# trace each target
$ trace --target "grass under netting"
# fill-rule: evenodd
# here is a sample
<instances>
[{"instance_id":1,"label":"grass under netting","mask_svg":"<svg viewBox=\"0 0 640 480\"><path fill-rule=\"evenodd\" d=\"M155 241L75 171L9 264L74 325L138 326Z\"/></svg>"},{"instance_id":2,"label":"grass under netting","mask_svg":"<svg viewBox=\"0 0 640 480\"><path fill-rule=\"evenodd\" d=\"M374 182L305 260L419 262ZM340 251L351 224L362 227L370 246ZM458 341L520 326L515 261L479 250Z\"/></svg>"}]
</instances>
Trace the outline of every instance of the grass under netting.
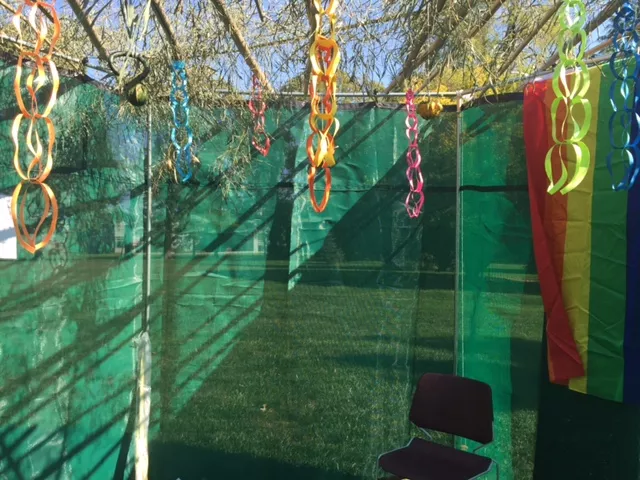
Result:
<instances>
[{"instance_id":1,"label":"grass under netting","mask_svg":"<svg viewBox=\"0 0 640 480\"><path fill-rule=\"evenodd\" d=\"M161 426L152 445L152 470L155 478L263 478L324 480L343 479L372 479L384 476L376 467L377 455L405 444L418 431L408 423L408 411L415 383L423 372L453 372L454 338L453 292L449 290L418 290L414 288L363 288L299 283L287 293L286 283L235 281L233 291L218 292L214 299L223 314L211 319L201 318L179 297L180 287L176 287L177 317L153 326L154 353L161 351L154 364L156 418ZM482 343L490 350L492 340L511 343L511 358L487 359L510 363L512 386L511 451L514 479L531 478L535 444L542 321L539 295L524 295L513 300L521 303L521 314L513 320L510 333L497 332L498 339L482 338ZM452 438L442 435L436 438L449 444ZM207 352L217 342L215 354ZM226 323L214 324L227 315ZM189 323L191 330L180 333Z\"/></svg>"}]
</instances>

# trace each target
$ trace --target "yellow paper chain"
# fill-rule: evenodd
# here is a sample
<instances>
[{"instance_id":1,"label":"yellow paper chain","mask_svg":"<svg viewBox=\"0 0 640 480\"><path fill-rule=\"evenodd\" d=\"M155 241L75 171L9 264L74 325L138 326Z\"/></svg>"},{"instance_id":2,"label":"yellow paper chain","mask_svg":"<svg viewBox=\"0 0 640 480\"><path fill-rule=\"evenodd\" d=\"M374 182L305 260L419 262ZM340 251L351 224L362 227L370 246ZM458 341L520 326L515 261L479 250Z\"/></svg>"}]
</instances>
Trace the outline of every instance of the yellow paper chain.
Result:
<instances>
[{"instance_id":1,"label":"yellow paper chain","mask_svg":"<svg viewBox=\"0 0 640 480\"><path fill-rule=\"evenodd\" d=\"M592 114L591 104L586 97L590 84L590 74L584 58L587 45L587 35L585 29L587 18L586 8L582 0L564 0L560 13L560 22L561 30L558 37L559 62L553 74L552 87L556 96L551 105L552 134L553 146L548 150L545 160L545 170L549 180L548 193L552 195L558 192L564 195L577 188L587 175L590 164L590 152L584 140L588 133L591 124ZM572 155L575 160L575 169L570 179L564 154ZM560 168L560 175L556 180L552 162L559 158ZM577 119L575 113L578 109L582 109L583 113L582 124ZM576 53L573 45L576 37L580 39ZM573 76L567 73L573 69Z\"/></svg>"},{"instance_id":2,"label":"yellow paper chain","mask_svg":"<svg viewBox=\"0 0 640 480\"><path fill-rule=\"evenodd\" d=\"M11 212L18 241L23 248L32 254L47 245L55 232L58 216L58 206L56 198L52 190L45 182L53 167L53 150L55 142L55 128L49 116L56 103L59 86L59 76L52 57L56 44L60 37L60 25L54 5L39 1L24 0L13 17L13 22L18 34L18 38L22 41L21 23L23 11L29 9L27 19L36 36L36 40L32 50L22 48L18 59L14 84L16 99L20 112L14 119L11 133L15 148L14 155L14 167L21 180L15 189L12 197ZM35 228L31 234L25 216L25 212L29 190L32 185L39 188L44 198L44 210ZM31 158L25 170L20 158L20 131L24 119L29 122L24 140ZM33 65L24 85L29 95L28 102L24 101L22 91L22 73L25 60ZM42 110L38 104L39 92L46 86L51 86L48 100ZM39 122L43 122L47 133L46 152L39 134ZM42 240L38 242L38 236L51 211L51 221L47 232ZM49 13L51 21L44 15L44 11ZM49 46L45 48L47 42Z\"/></svg>"},{"instance_id":3,"label":"yellow paper chain","mask_svg":"<svg viewBox=\"0 0 640 480\"><path fill-rule=\"evenodd\" d=\"M310 48L311 74L311 80L309 88L311 111L309 121L312 132L307 141L307 152L310 163L310 168L308 179L312 206L316 212L320 213L327 207L331 188L331 174L330 170L335 164L335 145L334 140L339 128L339 121L335 118L337 111L336 85L337 81L336 77L341 55L335 36L339 0L329 0L326 9L322 0L312 0L316 11L316 25L314 41ZM325 173L325 188L322 202L318 205L314 189L316 173L318 168L323 168ZM322 32L325 17L329 23L329 37L325 36Z\"/></svg>"}]
</instances>

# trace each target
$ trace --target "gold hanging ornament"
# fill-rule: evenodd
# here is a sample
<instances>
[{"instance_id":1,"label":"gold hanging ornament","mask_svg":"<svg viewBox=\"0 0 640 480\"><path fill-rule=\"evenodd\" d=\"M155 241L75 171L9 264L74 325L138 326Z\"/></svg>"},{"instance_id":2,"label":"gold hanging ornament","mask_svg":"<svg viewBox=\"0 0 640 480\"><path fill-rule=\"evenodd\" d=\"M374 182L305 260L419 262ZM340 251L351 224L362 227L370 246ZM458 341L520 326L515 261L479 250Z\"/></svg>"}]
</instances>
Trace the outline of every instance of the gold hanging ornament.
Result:
<instances>
[{"instance_id":1,"label":"gold hanging ornament","mask_svg":"<svg viewBox=\"0 0 640 480\"><path fill-rule=\"evenodd\" d=\"M312 205L315 211L319 213L325 210L329 200L331 185L331 169L335 164L335 145L334 140L339 128L339 121L335 118L337 111L336 85L337 81L336 75L341 55L336 39L336 28L338 0L329 0L326 9L323 0L312 0L316 11L316 26L313 43L310 48L311 74L311 81L309 86L310 102L311 111L309 121L312 132L307 141L307 152L310 164L308 181ZM318 168L324 169L325 177L325 188L322 201L318 205L315 193L315 179ZM329 36L322 35L323 23L325 17L329 22Z\"/></svg>"},{"instance_id":2,"label":"gold hanging ornament","mask_svg":"<svg viewBox=\"0 0 640 480\"><path fill-rule=\"evenodd\" d=\"M425 119L429 119L434 118L440 115L443 110L443 106L440 102L431 100L431 101L424 102L417 105L417 111L420 116Z\"/></svg>"}]
</instances>

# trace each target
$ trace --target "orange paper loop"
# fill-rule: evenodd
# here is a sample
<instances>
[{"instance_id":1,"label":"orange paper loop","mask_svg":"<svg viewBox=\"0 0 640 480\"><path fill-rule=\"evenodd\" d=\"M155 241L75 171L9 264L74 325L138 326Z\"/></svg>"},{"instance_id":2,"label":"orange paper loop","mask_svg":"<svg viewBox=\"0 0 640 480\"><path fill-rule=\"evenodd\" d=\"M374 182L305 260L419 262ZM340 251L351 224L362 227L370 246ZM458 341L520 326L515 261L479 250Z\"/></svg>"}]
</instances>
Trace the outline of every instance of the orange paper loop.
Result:
<instances>
[{"instance_id":1,"label":"orange paper loop","mask_svg":"<svg viewBox=\"0 0 640 480\"><path fill-rule=\"evenodd\" d=\"M22 181L16 187L13 194L11 204L11 213L19 244L32 255L38 250L44 248L51 240L55 232L58 219L58 204L55 195L50 187L44 183ZM30 226L25 215L29 195L29 191L32 186L38 186L43 194L44 208L39 220L33 229L33 233L30 232ZM51 215L47 231L42 240L38 241L41 231L49 217L49 212Z\"/></svg>"},{"instance_id":2,"label":"orange paper loop","mask_svg":"<svg viewBox=\"0 0 640 480\"><path fill-rule=\"evenodd\" d=\"M318 204L315 192L315 183L316 171L317 171L315 167L311 167L308 177L308 182L310 193L311 202L314 209L317 213L323 212L328 204L330 196L331 186L331 172L329 168L324 168L325 176L325 186L322 200L320 204Z\"/></svg>"},{"instance_id":3,"label":"orange paper loop","mask_svg":"<svg viewBox=\"0 0 640 480\"><path fill-rule=\"evenodd\" d=\"M21 180L14 190L11 206L11 213L18 241L23 248L32 254L49 244L55 231L58 217L58 206L56 198L50 187L44 183L53 169L53 153L55 142L55 126L49 117L56 103L60 82L59 75L53 59L53 54L60 35L61 26L54 5L37 0L24 0L15 13L13 20L19 40L23 41L21 24L25 10L30 9L26 14L27 20L36 37L34 46L22 47L18 60L14 82L14 92L20 112L15 118L11 130L11 135L14 146L14 167ZM34 226L28 224L25 214L29 189L37 185L42 192L44 207L40 219ZM29 74L23 79L23 72L25 61L31 65ZM25 165L20 157L24 151L29 158ZM49 225L42 239L38 239L48 220ZM37 99L48 95L48 100L40 105ZM47 140L43 143L41 136L46 132ZM24 90L29 94L25 102ZM23 123L27 123L25 132L24 130Z\"/></svg>"}]
</instances>

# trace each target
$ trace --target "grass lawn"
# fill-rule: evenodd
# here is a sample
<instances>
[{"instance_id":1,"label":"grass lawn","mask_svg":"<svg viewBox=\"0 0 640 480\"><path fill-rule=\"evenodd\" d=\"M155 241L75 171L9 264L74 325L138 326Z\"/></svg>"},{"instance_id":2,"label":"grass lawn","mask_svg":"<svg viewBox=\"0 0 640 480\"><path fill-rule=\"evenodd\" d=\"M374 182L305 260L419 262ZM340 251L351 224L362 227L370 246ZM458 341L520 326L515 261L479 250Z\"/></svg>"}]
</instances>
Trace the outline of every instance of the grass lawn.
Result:
<instances>
[{"instance_id":1,"label":"grass lawn","mask_svg":"<svg viewBox=\"0 0 640 480\"><path fill-rule=\"evenodd\" d=\"M206 336L219 335L219 327L205 327L187 337L201 336L198 347L190 346L183 336L174 334L184 324L202 322L196 311L171 322L174 335L156 331L151 340L165 352L154 363L155 374L161 377L155 391L165 406L184 389L192 388L188 401L160 412L160 430L152 447L152 470L157 478L170 479L257 478L322 480L345 479L373 479L381 476L375 465L378 454L405 444L415 431L406 419L415 382L423 372L452 372L454 351L453 291L394 287L375 287L376 278L367 280L362 288L339 286L330 287L301 282L288 292L284 284L234 281L234 293L219 291L215 301L230 319L225 327L215 364L210 354L200 355L199 370L208 372L194 388L179 379L186 374L179 366L186 350L205 350ZM519 304L518 314L506 315L511 329L488 334L482 330L466 348L469 358L487 357L484 361L499 363L507 378L493 378L499 392L510 391L510 431L496 433L508 442L499 448L511 448L513 479L531 478L534 457L542 317L539 297L502 294L495 297L495 303ZM391 285L391 277L382 280L383 285ZM440 441L451 442L446 436L439 436ZM470 352L469 347L484 350Z\"/></svg>"}]
</instances>

